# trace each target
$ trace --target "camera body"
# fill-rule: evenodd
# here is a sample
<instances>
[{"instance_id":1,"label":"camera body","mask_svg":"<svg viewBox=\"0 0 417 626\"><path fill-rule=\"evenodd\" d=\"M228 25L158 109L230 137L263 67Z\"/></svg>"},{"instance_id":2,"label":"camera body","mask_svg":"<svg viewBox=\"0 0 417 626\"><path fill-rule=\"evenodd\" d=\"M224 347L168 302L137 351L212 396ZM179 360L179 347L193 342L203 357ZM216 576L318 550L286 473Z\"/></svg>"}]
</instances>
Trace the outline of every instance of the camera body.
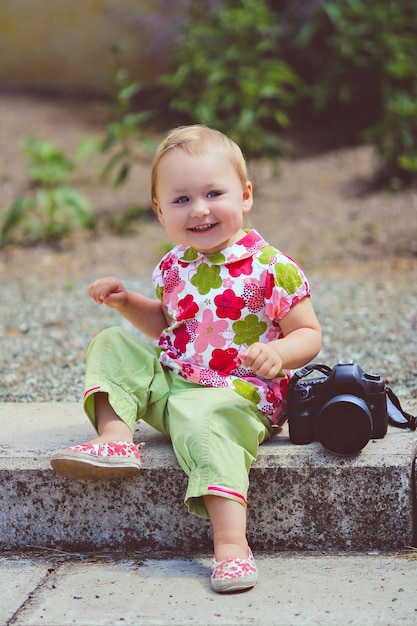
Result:
<instances>
[{"instance_id":1,"label":"camera body","mask_svg":"<svg viewBox=\"0 0 417 626\"><path fill-rule=\"evenodd\" d=\"M306 444L315 441L321 442L323 446L336 454L345 455L357 454L372 438L382 438L387 434L388 418L385 381L376 373L364 372L357 363L340 363L331 368L317 364L311 364L295 373L290 382L287 399L290 440L296 444ZM301 379L316 369L326 375L305 380Z\"/></svg>"}]
</instances>

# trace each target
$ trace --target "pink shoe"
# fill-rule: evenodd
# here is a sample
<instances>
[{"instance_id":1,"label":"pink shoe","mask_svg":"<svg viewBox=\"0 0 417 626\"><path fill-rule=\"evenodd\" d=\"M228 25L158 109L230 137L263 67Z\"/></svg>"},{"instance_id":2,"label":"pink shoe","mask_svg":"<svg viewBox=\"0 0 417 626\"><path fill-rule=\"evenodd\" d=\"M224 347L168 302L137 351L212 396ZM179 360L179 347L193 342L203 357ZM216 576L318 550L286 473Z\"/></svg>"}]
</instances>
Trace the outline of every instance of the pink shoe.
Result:
<instances>
[{"instance_id":1,"label":"pink shoe","mask_svg":"<svg viewBox=\"0 0 417 626\"><path fill-rule=\"evenodd\" d=\"M138 475L141 465L139 450L144 444L137 445L127 442L107 442L105 443L85 443L57 451L52 456L50 462L52 468L58 473L69 478L84 480L103 480L124 478Z\"/></svg>"},{"instance_id":2,"label":"pink shoe","mask_svg":"<svg viewBox=\"0 0 417 626\"><path fill-rule=\"evenodd\" d=\"M254 586L258 579L258 574L253 555L250 549L248 559L236 558L230 558L220 562L213 561L211 580L211 584L214 591L219 592L230 592L248 589Z\"/></svg>"}]
</instances>

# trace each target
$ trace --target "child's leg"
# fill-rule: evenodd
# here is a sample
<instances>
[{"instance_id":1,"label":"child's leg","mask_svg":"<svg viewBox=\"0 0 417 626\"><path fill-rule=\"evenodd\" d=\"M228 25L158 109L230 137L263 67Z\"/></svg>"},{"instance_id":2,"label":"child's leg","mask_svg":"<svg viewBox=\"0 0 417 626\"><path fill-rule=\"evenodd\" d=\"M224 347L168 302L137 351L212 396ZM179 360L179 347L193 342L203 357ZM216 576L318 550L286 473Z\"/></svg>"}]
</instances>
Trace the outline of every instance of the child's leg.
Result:
<instances>
[{"instance_id":1,"label":"child's leg","mask_svg":"<svg viewBox=\"0 0 417 626\"><path fill-rule=\"evenodd\" d=\"M256 565L246 539L246 507L235 501L219 496L204 496L204 502L208 511L213 530L215 556L212 568L211 583L214 590L218 592L228 592L239 591L252 588L257 583L258 575Z\"/></svg>"},{"instance_id":2,"label":"child's leg","mask_svg":"<svg viewBox=\"0 0 417 626\"><path fill-rule=\"evenodd\" d=\"M116 413L109 402L107 393L99 392L94 395L94 399L96 426L98 436L89 442L92 443L116 442L121 441L133 443L133 434L130 428Z\"/></svg>"},{"instance_id":3,"label":"child's leg","mask_svg":"<svg viewBox=\"0 0 417 626\"><path fill-rule=\"evenodd\" d=\"M213 530L215 561L221 561L231 558L238 558L247 559L249 548L246 537L246 508L238 502L223 497L215 496L205 496L204 501L208 511Z\"/></svg>"},{"instance_id":4,"label":"child's leg","mask_svg":"<svg viewBox=\"0 0 417 626\"><path fill-rule=\"evenodd\" d=\"M105 479L135 476L139 473L141 462L138 447L133 442L133 432L137 421L146 415L152 417L154 427L163 431L166 400L169 394L169 384L153 348L144 343L136 335L117 327L100 332L91 343L87 354L85 411L99 435L88 442L60 450L51 456L51 466L57 472L70 478L81 479Z\"/></svg>"},{"instance_id":5,"label":"child's leg","mask_svg":"<svg viewBox=\"0 0 417 626\"><path fill-rule=\"evenodd\" d=\"M246 538L246 501L249 482L248 475L251 466L257 455L258 445L269 436L269 423L260 414L253 403L230 389L203 387L185 382L179 378L173 383L167 405L169 416L169 429L174 451L181 466L189 477L185 501L190 511L204 517L209 517L213 528L215 559L213 563L211 582L215 591L226 592L248 589L256 583L258 574L254 560Z\"/></svg>"},{"instance_id":6,"label":"child's leg","mask_svg":"<svg viewBox=\"0 0 417 626\"><path fill-rule=\"evenodd\" d=\"M231 389L223 389L199 386L185 381L178 376L172 383L170 396L167 403L169 419L169 431L174 451L181 466L189 478L185 501L190 512L205 517L216 516L217 509L213 509L214 513L210 514L206 502L206 497L213 496L213 500L207 500L215 503L221 500L229 500L238 505L237 512L243 515L242 519L245 525L246 517L247 494L249 483L248 474L251 466L257 455L259 443L269 437L269 424L251 401L241 396Z\"/></svg>"}]
</instances>

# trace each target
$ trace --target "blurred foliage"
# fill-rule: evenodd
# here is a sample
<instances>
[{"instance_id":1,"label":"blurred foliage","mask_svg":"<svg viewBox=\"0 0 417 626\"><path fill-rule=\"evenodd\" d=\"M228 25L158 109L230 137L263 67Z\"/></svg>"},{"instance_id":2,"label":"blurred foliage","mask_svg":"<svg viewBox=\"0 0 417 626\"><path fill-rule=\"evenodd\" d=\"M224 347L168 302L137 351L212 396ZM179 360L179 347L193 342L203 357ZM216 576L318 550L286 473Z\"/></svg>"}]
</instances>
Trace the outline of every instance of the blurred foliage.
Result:
<instances>
[{"instance_id":1,"label":"blurred foliage","mask_svg":"<svg viewBox=\"0 0 417 626\"><path fill-rule=\"evenodd\" d=\"M123 68L117 67L114 74L113 87L109 95L110 104L109 109L111 120L107 126L104 139L100 142L99 147L101 153L110 155L107 162L101 173L101 179L110 181L114 187L118 187L126 181L130 173L132 164L136 162L148 162L156 147L156 143L151 141L143 130L143 124L151 118L151 112L144 106L141 98L143 86L141 82L133 80L128 71ZM116 62L120 51L118 46L112 46ZM133 100L137 98L135 105Z\"/></svg>"},{"instance_id":2,"label":"blurred foliage","mask_svg":"<svg viewBox=\"0 0 417 626\"><path fill-rule=\"evenodd\" d=\"M124 69L116 69L114 83L109 102L110 121L105 128L103 138L85 134L79 141L74 160L50 141L28 137L22 139L21 146L29 161L27 174L31 188L30 193L18 199L5 211L0 220L0 248L12 242L34 243L41 241L52 243L79 228L91 230L96 228L96 218L88 200L75 186L77 182L73 175L78 173L80 164L101 154L109 154L108 159L98 176L101 181L110 182L113 187L118 187L127 181L133 162L144 161L148 164L156 145L143 131L142 123L150 117L149 111L134 112L133 98L141 91L141 83L132 80ZM122 212L107 218L105 227L118 234L132 233L132 224L147 217L149 213L145 207L133 206Z\"/></svg>"},{"instance_id":3,"label":"blurred foliage","mask_svg":"<svg viewBox=\"0 0 417 626\"><path fill-rule=\"evenodd\" d=\"M280 148L279 137L284 129L319 125L331 129L336 143L341 144L364 139L373 143L376 149L376 171L380 181L394 188L417 181L417 2L413 0L382 1L348 0L325 1L316 0L203 0L198 3L189 3L171 73L162 77L170 105L180 117L180 123L202 122L216 127L233 137L250 157L277 154Z\"/></svg>"},{"instance_id":4,"label":"blurred foliage","mask_svg":"<svg viewBox=\"0 0 417 626\"><path fill-rule=\"evenodd\" d=\"M111 88L108 93L106 108L110 119L104 130L104 136L99 138L85 134L81 141L78 154L87 157L96 156L100 154L107 155L107 160L99 175L100 179L105 182L109 182L113 187L117 188L127 181L133 164L138 161L148 163L152 157L157 143L152 141L144 130L144 125L152 116L152 112L143 104L143 84L139 81L133 79L128 71L121 66L121 58L124 47L120 44L116 44L111 47L115 66Z\"/></svg>"},{"instance_id":5,"label":"blurred foliage","mask_svg":"<svg viewBox=\"0 0 417 626\"><path fill-rule=\"evenodd\" d=\"M226 133L239 144L248 157L275 154L280 148L277 130L290 125L289 111L303 92L303 82L283 59L280 50L280 37L281 27L268 3L264 0L202 0L190 4L175 58L175 70L162 78L162 83L167 89L171 107L183 115L182 122L205 123Z\"/></svg>"},{"instance_id":6,"label":"blurred foliage","mask_svg":"<svg viewBox=\"0 0 417 626\"><path fill-rule=\"evenodd\" d=\"M315 119L331 122L345 141L356 135L373 143L376 149L376 172L380 182L394 188L417 182L417 4L414 0L380 1L371 3L364 0L340 0L336 2L315 2L305 22L299 23L292 14L288 22L290 35L286 42L287 53L293 60L294 67L309 85L309 96L298 113L300 119L305 111L309 122L313 124Z\"/></svg>"},{"instance_id":7,"label":"blurred foliage","mask_svg":"<svg viewBox=\"0 0 417 626\"><path fill-rule=\"evenodd\" d=\"M14 241L23 241L31 243L41 241L53 242L79 227L90 229L95 228L95 219L87 198L69 183L69 178L76 168L75 164L66 153L55 146L52 142L26 137L21 142L22 148L29 160L28 175L32 188L27 195L17 200L5 211L0 224L0 247Z\"/></svg>"},{"instance_id":8,"label":"blurred foliage","mask_svg":"<svg viewBox=\"0 0 417 626\"><path fill-rule=\"evenodd\" d=\"M23 139L22 146L29 160L28 177L31 185L28 194L14 202L5 212L0 223L0 247L11 241L53 241L76 228L95 228L95 219L88 201L74 186L74 175L81 162L101 154L108 157L99 177L117 187L125 183L135 162L149 162L157 143L149 139L149 126L153 123L153 130L183 123L204 123L225 132L239 144L248 158L274 156L281 152L281 136L288 129L315 129L331 135L336 145L366 140L375 146L375 170L377 182L394 190L417 183L417 0L333 0L177 0L187 16L182 24L170 29L175 51L169 72L151 84L144 85L130 76L122 67L119 44L113 46L115 69L113 87L109 97L110 118L102 137L83 136L74 159L50 142L29 138ZM133 207L124 214L109 221L107 227L117 232L129 232L134 221L145 217L144 207ZM166 12L155 10L152 20L154 31L168 38L168 31L160 28ZM157 9L165 6L169 19L173 18L171 0L158 0ZM163 48L158 44L146 52L156 54ZM160 40L153 38L149 23L147 37L155 43Z\"/></svg>"}]
</instances>

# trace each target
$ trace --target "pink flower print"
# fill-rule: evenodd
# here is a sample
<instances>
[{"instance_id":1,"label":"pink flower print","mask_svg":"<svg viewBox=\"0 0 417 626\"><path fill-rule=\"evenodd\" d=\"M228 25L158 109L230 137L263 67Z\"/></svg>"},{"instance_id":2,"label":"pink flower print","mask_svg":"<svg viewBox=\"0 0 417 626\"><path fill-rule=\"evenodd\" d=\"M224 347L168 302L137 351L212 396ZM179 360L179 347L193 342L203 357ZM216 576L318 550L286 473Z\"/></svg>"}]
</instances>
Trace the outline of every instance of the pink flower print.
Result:
<instances>
[{"instance_id":1,"label":"pink flower print","mask_svg":"<svg viewBox=\"0 0 417 626\"><path fill-rule=\"evenodd\" d=\"M176 309L178 295L183 289L185 286L185 281L180 279L179 275L179 271L176 267L169 270L166 274L164 278L164 304L170 304Z\"/></svg>"},{"instance_id":2,"label":"pink flower print","mask_svg":"<svg viewBox=\"0 0 417 626\"><path fill-rule=\"evenodd\" d=\"M286 399L288 392L289 383L290 379L289 375L287 375L286 378L282 379L279 383L275 381L272 385L273 391L274 389L275 394L279 399L281 398ZM278 386L278 390L277 391L276 386Z\"/></svg>"},{"instance_id":3,"label":"pink flower print","mask_svg":"<svg viewBox=\"0 0 417 626\"><path fill-rule=\"evenodd\" d=\"M278 320L283 315L280 315L281 311L281 295L279 291L275 291L270 299L266 304L265 311L267 316L272 320Z\"/></svg>"},{"instance_id":4,"label":"pink flower print","mask_svg":"<svg viewBox=\"0 0 417 626\"><path fill-rule=\"evenodd\" d=\"M173 254L170 254L162 260L159 266L160 269L162 273L166 272L173 266L175 258Z\"/></svg>"},{"instance_id":5,"label":"pink flower print","mask_svg":"<svg viewBox=\"0 0 417 626\"><path fill-rule=\"evenodd\" d=\"M204 369L199 370L199 377L198 384L206 386L223 387L228 387L228 384L224 376L217 372L212 370Z\"/></svg>"},{"instance_id":6,"label":"pink flower print","mask_svg":"<svg viewBox=\"0 0 417 626\"><path fill-rule=\"evenodd\" d=\"M198 321L195 319L191 320L188 320L185 322L190 339L189 341L193 343L196 338L196 331L198 327Z\"/></svg>"},{"instance_id":7,"label":"pink flower print","mask_svg":"<svg viewBox=\"0 0 417 626\"><path fill-rule=\"evenodd\" d=\"M187 363L183 363L185 364L182 364L182 368L180 372L179 373L180 376L186 379L190 378L193 373L194 373L194 369L191 364Z\"/></svg>"},{"instance_id":8,"label":"pink flower print","mask_svg":"<svg viewBox=\"0 0 417 626\"><path fill-rule=\"evenodd\" d=\"M225 350L219 349L215 349L212 353L212 358L209 363L209 367L220 372L223 375L228 375L238 366L240 362L238 358L238 352L235 348L230 348Z\"/></svg>"},{"instance_id":9,"label":"pink flower print","mask_svg":"<svg viewBox=\"0 0 417 626\"><path fill-rule=\"evenodd\" d=\"M233 263L227 264L226 266L229 272L232 277L238 277L243 274L248 275L252 274L252 257L239 260Z\"/></svg>"},{"instance_id":10,"label":"pink flower print","mask_svg":"<svg viewBox=\"0 0 417 626\"><path fill-rule=\"evenodd\" d=\"M255 313L260 311L264 306L265 302L264 297L265 291L265 287L259 283L259 281L252 279L245 279L245 285L243 295L246 305L250 312Z\"/></svg>"},{"instance_id":11,"label":"pink flower print","mask_svg":"<svg viewBox=\"0 0 417 626\"><path fill-rule=\"evenodd\" d=\"M279 337L280 339L281 333L280 328L277 326L272 326L274 327L270 327L264 337L267 342L273 341L278 339Z\"/></svg>"},{"instance_id":12,"label":"pink flower print","mask_svg":"<svg viewBox=\"0 0 417 626\"><path fill-rule=\"evenodd\" d=\"M234 283L231 278L225 278L223 281L223 287L227 289L229 289L233 287Z\"/></svg>"},{"instance_id":13,"label":"pink flower print","mask_svg":"<svg viewBox=\"0 0 417 626\"><path fill-rule=\"evenodd\" d=\"M194 353L192 357L192 361L198 364L202 364L204 361L204 360L201 354L197 353Z\"/></svg>"},{"instance_id":14,"label":"pink flower print","mask_svg":"<svg viewBox=\"0 0 417 626\"><path fill-rule=\"evenodd\" d=\"M174 345L181 353L185 353L187 344L190 342L190 336L187 327L183 325L179 327L174 329L173 332L175 336Z\"/></svg>"},{"instance_id":15,"label":"pink flower print","mask_svg":"<svg viewBox=\"0 0 417 626\"><path fill-rule=\"evenodd\" d=\"M266 272L265 281L265 298L268 299L272 296L273 291L275 284L275 280L273 275L268 272ZM264 274L263 273L262 278L264 278Z\"/></svg>"},{"instance_id":16,"label":"pink flower print","mask_svg":"<svg viewBox=\"0 0 417 626\"><path fill-rule=\"evenodd\" d=\"M176 318L178 322L182 320L193 318L197 312L198 312L199 308L192 295L188 295L178 301L178 309L179 313Z\"/></svg>"},{"instance_id":17,"label":"pink flower print","mask_svg":"<svg viewBox=\"0 0 417 626\"><path fill-rule=\"evenodd\" d=\"M244 299L240 297L235 295L231 289L227 289L221 294L220 294L214 298L214 302L216 305L216 312L219 318L226 318L236 320L241 317L241 310L245 307L245 303Z\"/></svg>"},{"instance_id":18,"label":"pink flower print","mask_svg":"<svg viewBox=\"0 0 417 626\"><path fill-rule=\"evenodd\" d=\"M301 298L295 297L294 298L281 296L281 295L277 290L273 295L272 299L267 303L266 308L266 313L269 318L276 321L280 319L286 315L290 310Z\"/></svg>"},{"instance_id":19,"label":"pink flower print","mask_svg":"<svg viewBox=\"0 0 417 626\"><path fill-rule=\"evenodd\" d=\"M277 399L275 395L273 390L270 388L269 388L265 395L265 398L268 403L272 405L276 404Z\"/></svg>"},{"instance_id":20,"label":"pink flower print","mask_svg":"<svg viewBox=\"0 0 417 626\"><path fill-rule=\"evenodd\" d=\"M197 323L196 333L197 337L194 345L196 352L203 353L209 345L218 348L223 347L226 341L222 334L228 327L228 323L222 320L214 321L212 311L209 309L205 309L202 317L202 321Z\"/></svg>"},{"instance_id":21,"label":"pink flower print","mask_svg":"<svg viewBox=\"0 0 417 626\"><path fill-rule=\"evenodd\" d=\"M263 241L259 234L254 231L250 231L250 232L246 234L246 235L239 243L244 246L247 250L252 250L257 247L261 243L263 243Z\"/></svg>"},{"instance_id":22,"label":"pink flower print","mask_svg":"<svg viewBox=\"0 0 417 626\"><path fill-rule=\"evenodd\" d=\"M159 342L158 344L160 348L167 350L171 349L172 348L172 344L171 339L168 335L164 334L163 333L160 337Z\"/></svg>"}]
</instances>

